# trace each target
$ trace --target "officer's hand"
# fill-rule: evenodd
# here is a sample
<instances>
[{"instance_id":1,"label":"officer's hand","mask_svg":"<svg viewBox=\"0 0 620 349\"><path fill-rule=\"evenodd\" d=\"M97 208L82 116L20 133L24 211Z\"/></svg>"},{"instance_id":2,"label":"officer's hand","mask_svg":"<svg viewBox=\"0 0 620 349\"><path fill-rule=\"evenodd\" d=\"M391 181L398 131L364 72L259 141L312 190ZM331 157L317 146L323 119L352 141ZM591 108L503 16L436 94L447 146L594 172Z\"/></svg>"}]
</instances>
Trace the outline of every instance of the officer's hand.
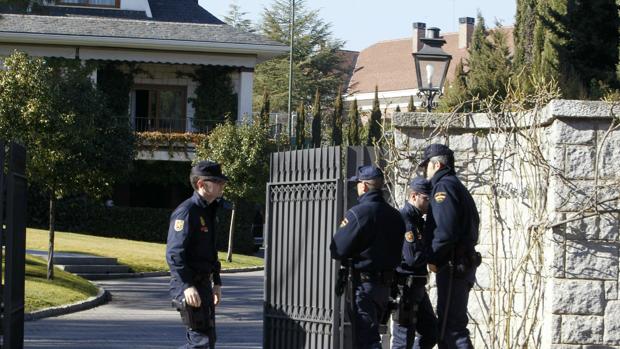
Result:
<instances>
[{"instance_id":1,"label":"officer's hand","mask_svg":"<svg viewBox=\"0 0 620 349\"><path fill-rule=\"evenodd\" d=\"M222 291L221 293L221 285L214 285L213 288L213 302L216 307L220 302L221 300Z\"/></svg>"},{"instance_id":2,"label":"officer's hand","mask_svg":"<svg viewBox=\"0 0 620 349\"><path fill-rule=\"evenodd\" d=\"M436 273L437 273L437 266L433 264L428 264L428 267L431 272Z\"/></svg>"},{"instance_id":3,"label":"officer's hand","mask_svg":"<svg viewBox=\"0 0 620 349\"><path fill-rule=\"evenodd\" d=\"M184 296L186 303L187 304L193 307L200 307L201 305L201 299L197 289L193 286L184 290Z\"/></svg>"}]
</instances>

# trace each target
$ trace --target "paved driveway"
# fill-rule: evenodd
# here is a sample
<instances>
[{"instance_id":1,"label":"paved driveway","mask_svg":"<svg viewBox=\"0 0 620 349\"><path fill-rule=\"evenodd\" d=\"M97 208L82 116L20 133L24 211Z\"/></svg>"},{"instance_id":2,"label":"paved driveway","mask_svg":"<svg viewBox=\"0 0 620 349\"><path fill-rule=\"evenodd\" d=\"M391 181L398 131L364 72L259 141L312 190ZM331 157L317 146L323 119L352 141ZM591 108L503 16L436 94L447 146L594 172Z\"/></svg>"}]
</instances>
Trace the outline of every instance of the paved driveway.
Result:
<instances>
[{"instance_id":1,"label":"paved driveway","mask_svg":"<svg viewBox=\"0 0 620 349\"><path fill-rule=\"evenodd\" d=\"M97 282L112 293L112 301L105 305L89 310L59 317L44 319L25 323L25 348L80 349L175 348L184 342L184 331L178 313L170 307L167 290L168 277L127 279ZM263 272L257 272L230 274L223 274L223 303L216 309L216 320L218 332L217 349L262 348L262 312Z\"/></svg>"}]
</instances>

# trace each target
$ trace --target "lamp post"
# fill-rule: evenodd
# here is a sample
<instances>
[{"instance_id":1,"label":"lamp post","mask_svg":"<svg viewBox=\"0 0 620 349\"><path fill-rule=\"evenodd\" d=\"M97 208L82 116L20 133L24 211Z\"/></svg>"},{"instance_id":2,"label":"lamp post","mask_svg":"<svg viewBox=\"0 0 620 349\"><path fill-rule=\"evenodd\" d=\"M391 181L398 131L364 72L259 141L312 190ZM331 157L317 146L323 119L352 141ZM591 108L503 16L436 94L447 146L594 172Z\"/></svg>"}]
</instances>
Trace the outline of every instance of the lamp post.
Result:
<instances>
[{"instance_id":1,"label":"lamp post","mask_svg":"<svg viewBox=\"0 0 620 349\"><path fill-rule=\"evenodd\" d=\"M447 42L439 35L441 29L433 27L428 29L425 38L421 39L424 45L421 50L412 54L414 58L418 88L418 97L424 97L422 105L426 107L429 113L436 105L435 98L441 96L447 73L452 56L448 54L440 48Z\"/></svg>"}]
</instances>

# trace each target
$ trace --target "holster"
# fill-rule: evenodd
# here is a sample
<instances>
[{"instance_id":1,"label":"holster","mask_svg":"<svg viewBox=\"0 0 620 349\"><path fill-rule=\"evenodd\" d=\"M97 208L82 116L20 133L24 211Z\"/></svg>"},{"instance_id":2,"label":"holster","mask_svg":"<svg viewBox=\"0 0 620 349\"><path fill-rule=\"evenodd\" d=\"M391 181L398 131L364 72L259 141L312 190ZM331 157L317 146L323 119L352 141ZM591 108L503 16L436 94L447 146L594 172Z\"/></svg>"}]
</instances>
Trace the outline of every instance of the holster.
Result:
<instances>
[{"instance_id":1,"label":"holster","mask_svg":"<svg viewBox=\"0 0 620 349\"><path fill-rule=\"evenodd\" d=\"M479 266L480 266L482 259L480 253L473 248L468 249L460 246L455 248L454 253L454 260L455 270L457 274L461 274Z\"/></svg>"},{"instance_id":2,"label":"holster","mask_svg":"<svg viewBox=\"0 0 620 349\"><path fill-rule=\"evenodd\" d=\"M399 282L396 286L398 290L395 300L392 315L392 320L403 326L410 326L416 324L418 306L418 302L421 296L416 293L424 292L424 286L416 285L414 277L406 277L398 279L405 282Z\"/></svg>"},{"instance_id":3,"label":"holster","mask_svg":"<svg viewBox=\"0 0 620 349\"><path fill-rule=\"evenodd\" d=\"M213 306L202 303L200 307L195 307L187 305L184 299L180 301L176 299L172 299L172 305L180 314L184 325L192 330L200 332L206 332L214 328Z\"/></svg>"}]
</instances>

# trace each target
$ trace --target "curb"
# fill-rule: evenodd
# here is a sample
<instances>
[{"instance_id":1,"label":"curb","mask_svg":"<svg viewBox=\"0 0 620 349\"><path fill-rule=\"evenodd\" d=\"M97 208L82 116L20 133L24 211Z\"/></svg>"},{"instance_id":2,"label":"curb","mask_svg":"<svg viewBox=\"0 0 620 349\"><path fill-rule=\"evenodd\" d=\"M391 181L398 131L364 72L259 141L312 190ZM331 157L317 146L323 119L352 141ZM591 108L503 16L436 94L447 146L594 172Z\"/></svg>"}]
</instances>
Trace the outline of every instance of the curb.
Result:
<instances>
[{"instance_id":1,"label":"curb","mask_svg":"<svg viewBox=\"0 0 620 349\"><path fill-rule=\"evenodd\" d=\"M170 272L166 271L161 271L159 272L143 272L133 273L115 274L112 276L107 277L106 274L102 274L101 277L93 280L94 281L117 280L120 279L141 278L170 276ZM256 267L238 268L221 270L220 274L225 274L247 272L260 271L264 270L264 266L258 266Z\"/></svg>"},{"instance_id":2,"label":"curb","mask_svg":"<svg viewBox=\"0 0 620 349\"><path fill-rule=\"evenodd\" d=\"M32 321L44 318L58 316L85 310L93 308L106 303L111 299L111 294L102 287L98 287L99 290L97 295L89 298L84 301L71 304L47 308L24 314L24 321Z\"/></svg>"}]
</instances>

